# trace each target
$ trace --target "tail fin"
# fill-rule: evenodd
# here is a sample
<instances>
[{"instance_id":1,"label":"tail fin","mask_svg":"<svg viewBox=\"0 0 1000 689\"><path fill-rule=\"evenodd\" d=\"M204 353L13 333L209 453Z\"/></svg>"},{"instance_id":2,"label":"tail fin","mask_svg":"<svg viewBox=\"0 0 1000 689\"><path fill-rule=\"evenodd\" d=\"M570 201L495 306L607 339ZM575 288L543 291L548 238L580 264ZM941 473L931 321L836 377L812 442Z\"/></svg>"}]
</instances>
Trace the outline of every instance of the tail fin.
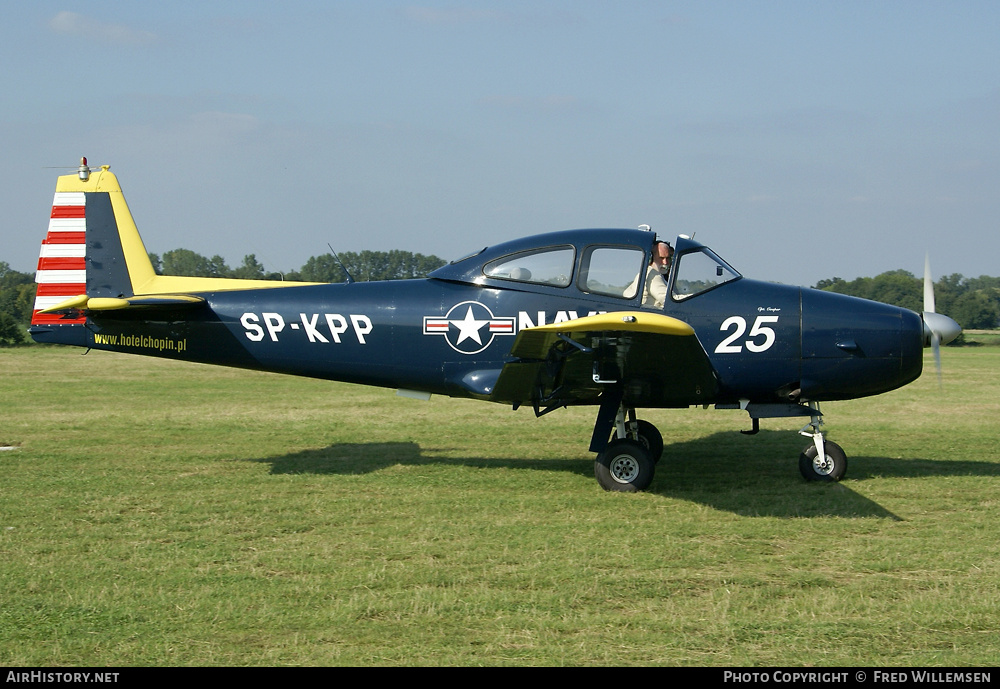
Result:
<instances>
[{"instance_id":1,"label":"tail fin","mask_svg":"<svg viewBox=\"0 0 1000 689\"><path fill-rule=\"evenodd\" d=\"M84 326L88 312L125 308L139 302L146 308L158 302L172 304L204 300L185 296L197 292L284 287L306 283L218 278L203 278L156 275L116 177L106 165L92 172L83 158L78 174L58 177L47 236L42 244L36 277L38 289L31 322L33 335L53 332L47 326ZM169 298L154 299L167 294Z\"/></svg>"},{"instance_id":2,"label":"tail fin","mask_svg":"<svg viewBox=\"0 0 1000 689\"><path fill-rule=\"evenodd\" d=\"M78 308L85 306L87 297L132 297L142 286L151 282L155 274L116 177L106 166L92 176L84 161L79 175L65 175L58 178L47 234L42 244L36 277L38 285L31 325L67 325L85 323L85 316ZM64 304L66 312L48 313L44 311Z\"/></svg>"}]
</instances>

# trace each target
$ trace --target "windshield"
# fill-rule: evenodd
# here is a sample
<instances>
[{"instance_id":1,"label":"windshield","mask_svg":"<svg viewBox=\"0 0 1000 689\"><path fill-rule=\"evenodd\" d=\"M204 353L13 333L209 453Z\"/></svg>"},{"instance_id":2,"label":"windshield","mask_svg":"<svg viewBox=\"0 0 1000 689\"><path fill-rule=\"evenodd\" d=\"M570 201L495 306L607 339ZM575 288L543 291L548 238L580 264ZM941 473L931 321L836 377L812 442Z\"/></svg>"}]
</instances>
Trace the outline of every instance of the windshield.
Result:
<instances>
[{"instance_id":1,"label":"windshield","mask_svg":"<svg viewBox=\"0 0 1000 689\"><path fill-rule=\"evenodd\" d=\"M672 290L672 298L678 301L686 299L741 277L741 275L707 248L702 248L696 251L684 254L676 259L674 267L674 278Z\"/></svg>"}]
</instances>

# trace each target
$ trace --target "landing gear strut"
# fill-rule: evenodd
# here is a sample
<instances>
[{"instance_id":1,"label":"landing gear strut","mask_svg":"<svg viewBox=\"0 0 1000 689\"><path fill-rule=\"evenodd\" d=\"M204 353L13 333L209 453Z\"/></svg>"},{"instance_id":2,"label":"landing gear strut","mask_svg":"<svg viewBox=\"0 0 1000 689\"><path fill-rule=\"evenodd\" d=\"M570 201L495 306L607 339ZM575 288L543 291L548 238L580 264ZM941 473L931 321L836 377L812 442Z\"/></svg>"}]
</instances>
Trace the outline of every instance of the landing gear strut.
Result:
<instances>
[{"instance_id":1,"label":"landing gear strut","mask_svg":"<svg viewBox=\"0 0 1000 689\"><path fill-rule=\"evenodd\" d=\"M608 491L633 492L646 490L655 476L655 466L663 452L663 440L661 434L651 422L637 419L635 409L624 405L620 396L608 399L602 406L595 427L591 450L598 452L595 462L595 476L600 486ZM812 441L800 455L799 466L802 476L809 481L836 482L846 476L847 458L842 448L834 442L827 440L821 429L823 422L818 402L809 402L807 408L803 405L781 405L780 413L774 413L776 405L766 406L757 405L752 412L755 431L762 411L773 412L765 416L801 416L809 413L810 421L798 432ZM604 442L610 432L611 440ZM785 407L795 407L790 411Z\"/></svg>"},{"instance_id":2,"label":"landing gear strut","mask_svg":"<svg viewBox=\"0 0 1000 689\"><path fill-rule=\"evenodd\" d=\"M655 465L662 455L663 445L662 436L653 424L635 418L635 409L619 406L614 423L614 436L604 449L599 452L595 462L595 477L604 490L623 492L634 492L641 491L648 487L652 481L655 473Z\"/></svg>"},{"instance_id":3,"label":"landing gear strut","mask_svg":"<svg viewBox=\"0 0 1000 689\"><path fill-rule=\"evenodd\" d=\"M847 468L847 459L846 454L840 446L833 442L826 440L820 428L823 424L818 402L810 402L809 406L814 412L809 423L800 430L800 435L813 438L813 443L806 447L800 456L799 463L800 472L806 480L832 482L840 481L845 475Z\"/></svg>"}]
</instances>

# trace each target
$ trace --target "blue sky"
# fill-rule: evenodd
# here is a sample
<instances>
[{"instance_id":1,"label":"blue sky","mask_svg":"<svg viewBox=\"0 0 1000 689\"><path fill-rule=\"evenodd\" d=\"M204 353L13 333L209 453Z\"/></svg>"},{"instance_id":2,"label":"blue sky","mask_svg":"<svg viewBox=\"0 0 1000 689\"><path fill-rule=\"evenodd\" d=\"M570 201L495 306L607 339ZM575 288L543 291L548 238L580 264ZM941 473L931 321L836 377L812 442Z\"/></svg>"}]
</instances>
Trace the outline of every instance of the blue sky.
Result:
<instances>
[{"instance_id":1,"label":"blue sky","mask_svg":"<svg viewBox=\"0 0 1000 689\"><path fill-rule=\"evenodd\" d=\"M651 225L662 237L693 233L749 277L806 285L835 275L848 279L903 268L920 275L927 250L936 276L1000 274L1000 2L943 2L614 2L568 1L452 2L55 2L0 3L1 148L7 173L0 197L7 219L0 258L20 270L33 270L45 230L57 166L74 167L82 155L117 172L148 249L159 253L182 246L236 265L250 252L270 269L287 271L328 250L402 249L454 259L486 244L557 229Z\"/></svg>"}]
</instances>

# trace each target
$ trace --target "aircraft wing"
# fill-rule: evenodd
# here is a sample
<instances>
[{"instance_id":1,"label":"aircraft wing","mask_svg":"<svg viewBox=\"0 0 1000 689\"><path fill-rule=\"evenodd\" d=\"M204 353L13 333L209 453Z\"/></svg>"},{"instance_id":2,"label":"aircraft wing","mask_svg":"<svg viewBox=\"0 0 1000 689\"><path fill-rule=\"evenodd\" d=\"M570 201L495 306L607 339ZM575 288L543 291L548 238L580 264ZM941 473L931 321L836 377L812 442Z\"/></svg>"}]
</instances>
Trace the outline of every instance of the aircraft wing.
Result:
<instances>
[{"instance_id":1,"label":"aircraft wing","mask_svg":"<svg viewBox=\"0 0 1000 689\"><path fill-rule=\"evenodd\" d=\"M511 360L504 365L490 398L495 401L534 404L536 411L574 404L593 404L610 385L617 387L631 406L660 407L683 407L711 399L717 390L717 376L705 351L691 326L675 318L647 312L612 312L554 324L524 329L518 334L511 351Z\"/></svg>"}]
</instances>

